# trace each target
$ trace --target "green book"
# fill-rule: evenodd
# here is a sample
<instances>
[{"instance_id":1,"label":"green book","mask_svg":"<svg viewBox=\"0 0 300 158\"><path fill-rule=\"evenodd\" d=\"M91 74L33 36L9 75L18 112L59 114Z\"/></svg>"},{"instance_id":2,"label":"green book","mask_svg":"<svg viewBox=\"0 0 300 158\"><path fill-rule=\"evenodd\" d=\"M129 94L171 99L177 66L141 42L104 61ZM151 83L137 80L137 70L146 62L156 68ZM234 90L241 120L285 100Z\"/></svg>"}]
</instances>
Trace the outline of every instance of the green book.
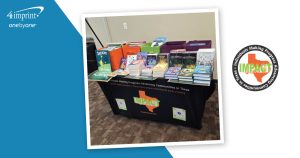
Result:
<instances>
[{"instance_id":1,"label":"green book","mask_svg":"<svg viewBox=\"0 0 300 158\"><path fill-rule=\"evenodd\" d=\"M97 70L95 71L90 74L89 73L88 79L92 81L102 81L107 82L113 77L110 77L108 76L109 72L107 71L101 71Z\"/></svg>"}]
</instances>

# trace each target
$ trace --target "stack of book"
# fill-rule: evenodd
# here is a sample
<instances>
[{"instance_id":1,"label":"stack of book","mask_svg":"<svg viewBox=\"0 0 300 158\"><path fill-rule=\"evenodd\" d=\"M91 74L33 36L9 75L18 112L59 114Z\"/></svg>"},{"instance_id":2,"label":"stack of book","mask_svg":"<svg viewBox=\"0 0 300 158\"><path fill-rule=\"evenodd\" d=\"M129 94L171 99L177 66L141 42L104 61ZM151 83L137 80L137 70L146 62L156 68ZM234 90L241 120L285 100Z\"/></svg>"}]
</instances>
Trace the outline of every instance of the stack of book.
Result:
<instances>
[{"instance_id":1,"label":"stack of book","mask_svg":"<svg viewBox=\"0 0 300 158\"><path fill-rule=\"evenodd\" d=\"M152 77L153 67L151 66L146 66L146 67L142 69L141 76Z\"/></svg>"},{"instance_id":2,"label":"stack of book","mask_svg":"<svg viewBox=\"0 0 300 158\"><path fill-rule=\"evenodd\" d=\"M138 53L137 54L137 60L143 60L146 66L147 54L147 52L140 52Z\"/></svg>"},{"instance_id":3,"label":"stack of book","mask_svg":"<svg viewBox=\"0 0 300 158\"><path fill-rule=\"evenodd\" d=\"M178 76L180 72L181 68L182 67L169 67L169 68L166 72L164 77L166 78L164 79L178 79Z\"/></svg>"},{"instance_id":4,"label":"stack of book","mask_svg":"<svg viewBox=\"0 0 300 158\"><path fill-rule=\"evenodd\" d=\"M212 73L212 67L209 65L197 65L194 72L193 71L193 75L194 83L203 85L208 86L210 86Z\"/></svg>"},{"instance_id":5,"label":"stack of book","mask_svg":"<svg viewBox=\"0 0 300 158\"><path fill-rule=\"evenodd\" d=\"M193 82L193 73L194 69L186 68L182 68L178 76L179 80L179 81L186 82Z\"/></svg>"},{"instance_id":6,"label":"stack of book","mask_svg":"<svg viewBox=\"0 0 300 158\"><path fill-rule=\"evenodd\" d=\"M169 54L167 53L160 53L157 57L157 63L153 68L153 77L159 77L163 78L165 73L166 72L168 68L168 64Z\"/></svg>"},{"instance_id":7,"label":"stack of book","mask_svg":"<svg viewBox=\"0 0 300 158\"><path fill-rule=\"evenodd\" d=\"M160 78L164 77L164 75L167 69L168 69L168 65L167 64L159 63L155 66L154 65L153 72L153 77L160 77Z\"/></svg>"},{"instance_id":8,"label":"stack of book","mask_svg":"<svg viewBox=\"0 0 300 158\"><path fill-rule=\"evenodd\" d=\"M98 70L97 70L89 75L89 79L92 80L108 80L109 78L109 76L108 76L111 72L111 66L109 52L110 50L114 49L114 47L111 47L100 50L97 50L96 53L96 57L98 66Z\"/></svg>"},{"instance_id":9,"label":"stack of book","mask_svg":"<svg viewBox=\"0 0 300 158\"><path fill-rule=\"evenodd\" d=\"M126 69L128 69L128 67L133 61L137 60L137 55L127 55L126 64Z\"/></svg>"},{"instance_id":10,"label":"stack of book","mask_svg":"<svg viewBox=\"0 0 300 158\"><path fill-rule=\"evenodd\" d=\"M185 52L187 53L183 53L182 62L183 60L183 67L180 72L178 76L179 80L180 81L184 82L188 82L193 83L193 73L195 68L197 55L195 52Z\"/></svg>"},{"instance_id":11,"label":"stack of book","mask_svg":"<svg viewBox=\"0 0 300 158\"><path fill-rule=\"evenodd\" d=\"M183 56L185 49L181 49L179 50L171 50L169 59L170 58L169 62L169 66L172 67L182 67L183 65Z\"/></svg>"},{"instance_id":12,"label":"stack of book","mask_svg":"<svg viewBox=\"0 0 300 158\"><path fill-rule=\"evenodd\" d=\"M215 53L215 49L211 48L212 49L199 49L197 53L197 65L193 74L194 79L194 83L203 85L208 86L210 85L213 71L213 62Z\"/></svg>"},{"instance_id":13,"label":"stack of book","mask_svg":"<svg viewBox=\"0 0 300 158\"><path fill-rule=\"evenodd\" d=\"M140 76L143 68L145 67L144 61L142 60L135 60L133 61L127 66L129 73L130 76Z\"/></svg>"},{"instance_id":14,"label":"stack of book","mask_svg":"<svg viewBox=\"0 0 300 158\"><path fill-rule=\"evenodd\" d=\"M127 59L126 58L122 58L120 63L120 67L119 69L114 71L109 74L109 76L113 77L118 76L125 76L129 74L128 70L126 68Z\"/></svg>"},{"instance_id":15,"label":"stack of book","mask_svg":"<svg viewBox=\"0 0 300 158\"><path fill-rule=\"evenodd\" d=\"M144 69L142 69L142 73L141 75L143 76L152 77L153 73L152 75L153 71L153 67L156 65L157 61L157 55L148 54L146 58L146 65Z\"/></svg>"}]
</instances>

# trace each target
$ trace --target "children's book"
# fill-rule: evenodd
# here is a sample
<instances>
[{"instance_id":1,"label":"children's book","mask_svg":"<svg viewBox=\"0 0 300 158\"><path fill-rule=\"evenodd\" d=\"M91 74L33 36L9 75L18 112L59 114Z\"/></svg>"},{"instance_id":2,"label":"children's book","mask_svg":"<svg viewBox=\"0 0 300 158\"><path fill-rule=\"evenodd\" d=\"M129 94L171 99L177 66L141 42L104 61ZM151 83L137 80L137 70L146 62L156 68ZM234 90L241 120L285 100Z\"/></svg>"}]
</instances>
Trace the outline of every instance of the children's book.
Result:
<instances>
[{"instance_id":1,"label":"children's book","mask_svg":"<svg viewBox=\"0 0 300 158\"><path fill-rule=\"evenodd\" d=\"M137 60L137 55L129 55L127 56L126 69L128 66L129 65L135 60Z\"/></svg>"},{"instance_id":2,"label":"children's book","mask_svg":"<svg viewBox=\"0 0 300 158\"><path fill-rule=\"evenodd\" d=\"M191 53L183 53L183 68L191 69L195 69L197 56L197 53L193 52L189 52Z\"/></svg>"},{"instance_id":3,"label":"children's book","mask_svg":"<svg viewBox=\"0 0 300 158\"><path fill-rule=\"evenodd\" d=\"M125 70L126 68L127 59L125 58L121 58L120 69L121 69Z\"/></svg>"},{"instance_id":4,"label":"children's book","mask_svg":"<svg viewBox=\"0 0 300 158\"><path fill-rule=\"evenodd\" d=\"M162 53L158 54L158 55L157 59L158 57L157 62L159 64L168 64L169 62L169 53Z\"/></svg>"},{"instance_id":5,"label":"children's book","mask_svg":"<svg viewBox=\"0 0 300 158\"><path fill-rule=\"evenodd\" d=\"M149 53L146 52L139 52L137 55L137 60L143 60L146 65L147 55Z\"/></svg>"},{"instance_id":6,"label":"children's book","mask_svg":"<svg viewBox=\"0 0 300 158\"><path fill-rule=\"evenodd\" d=\"M195 69L183 68L182 68L178 76L178 78L192 78L194 70Z\"/></svg>"},{"instance_id":7,"label":"children's book","mask_svg":"<svg viewBox=\"0 0 300 158\"><path fill-rule=\"evenodd\" d=\"M210 65L197 65L196 68L195 66L194 75L201 74L211 74L212 72L212 66Z\"/></svg>"},{"instance_id":8,"label":"children's book","mask_svg":"<svg viewBox=\"0 0 300 158\"><path fill-rule=\"evenodd\" d=\"M183 57L183 53L170 53L169 58L170 58L169 62L169 66L172 67L182 67L183 65L183 59L182 61Z\"/></svg>"},{"instance_id":9,"label":"children's book","mask_svg":"<svg viewBox=\"0 0 300 158\"><path fill-rule=\"evenodd\" d=\"M152 54L148 54L147 56L146 63L147 66L155 66L157 63L157 55Z\"/></svg>"},{"instance_id":10,"label":"children's book","mask_svg":"<svg viewBox=\"0 0 300 158\"><path fill-rule=\"evenodd\" d=\"M197 65L211 65L212 67L213 63L213 62L215 54L215 49L211 48L212 49L199 49L197 53Z\"/></svg>"},{"instance_id":11,"label":"children's book","mask_svg":"<svg viewBox=\"0 0 300 158\"><path fill-rule=\"evenodd\" d=\"M165 76L178 76L180 72L181 68L182 67L168 67L170 68L166 71Z\"/></svg>"}]
</instances>

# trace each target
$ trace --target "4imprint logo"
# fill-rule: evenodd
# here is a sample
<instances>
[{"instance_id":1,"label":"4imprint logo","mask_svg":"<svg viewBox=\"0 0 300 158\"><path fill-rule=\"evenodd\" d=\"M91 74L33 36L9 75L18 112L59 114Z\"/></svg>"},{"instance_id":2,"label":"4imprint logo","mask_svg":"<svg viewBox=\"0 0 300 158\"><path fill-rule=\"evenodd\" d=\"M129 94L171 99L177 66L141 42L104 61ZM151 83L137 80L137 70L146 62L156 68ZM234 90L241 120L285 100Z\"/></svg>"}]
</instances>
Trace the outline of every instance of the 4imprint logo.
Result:
<instances>
[{"instance_id":1,"label":"4imprint logo","mask_svg":"<svg viewBox=\"0 0 300 158\"><path fill-rule=\"evenodd\" d=\"M33 6L35 7L31 7L14 11L11 10L6 16L9 19L13 21L13 23L8 24L8 27L11 28L23 28L21 29L28 28L34 28L38 25L35 23L26 23L28 22L32 22L38 18L43 13L44 9L44 7L42 6Z\"/></svg>"}]
</instances>

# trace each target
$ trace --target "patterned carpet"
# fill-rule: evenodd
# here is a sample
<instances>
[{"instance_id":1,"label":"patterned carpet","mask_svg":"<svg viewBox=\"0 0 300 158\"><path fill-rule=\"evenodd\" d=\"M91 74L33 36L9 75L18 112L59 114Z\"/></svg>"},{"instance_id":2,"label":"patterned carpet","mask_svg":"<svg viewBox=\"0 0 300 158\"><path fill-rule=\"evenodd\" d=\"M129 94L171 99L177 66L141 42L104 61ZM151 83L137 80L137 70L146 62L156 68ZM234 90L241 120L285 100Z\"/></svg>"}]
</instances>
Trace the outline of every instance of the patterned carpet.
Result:
<instances>
[{"instance_id":1,"label":"patterned carpet","mask_svg":"<svg viewBox=\"0 0 300 158\"><path fill-rule=\"evenodd\" d=\"M203 119L202 129L200 130L173 124L161 123L143 120L134 119L119 115L114 115L110 108L109 104L98 84L95 82L89 82L90 124L90 128L91 144L94 145L126 144L141 143L170 142L187 141L218 140L220 139L219 119L218 92L217 87L216 89L206 103Z\"/></svg>"}]
</instances>

